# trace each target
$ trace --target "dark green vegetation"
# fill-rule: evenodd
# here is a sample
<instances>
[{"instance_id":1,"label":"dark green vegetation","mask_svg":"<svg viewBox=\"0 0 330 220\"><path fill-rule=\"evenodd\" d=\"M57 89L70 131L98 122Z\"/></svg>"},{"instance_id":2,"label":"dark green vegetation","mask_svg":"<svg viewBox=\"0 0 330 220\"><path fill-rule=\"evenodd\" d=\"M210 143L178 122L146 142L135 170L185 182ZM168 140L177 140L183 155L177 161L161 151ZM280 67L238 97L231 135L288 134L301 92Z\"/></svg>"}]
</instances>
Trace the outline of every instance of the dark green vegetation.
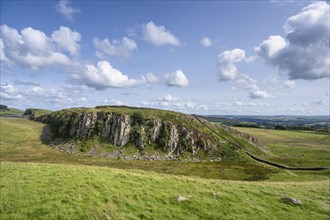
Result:
<instances>
[{"instance_id":1,"label":"dark green vegetation","mask_svg":"<svg viewBox=\"0 0 330 220\"><path fill-rule=\"evenodd\" d=\"M1 219L329 219L330 213L330 204L329 171L318 172L304 171L287 171L274 168L258 163L244 156L235 161L207 162L154 161L137 161L115 160L74 155L56 150L42 143L40 137L44 124L24 119L0 118L0 158L1 162L0 173L0 205ZM305 166L323 165L329 167L326 163L327 156L322 159L323 155L316 154L315 150L328 149L327 136L313 133L303 133L299 136L288 131L273 131L282 133L267 134L269 130L255 129L246 131L261 137L261 141L269 148L269 154L280 155L281 151L272 147L273 143L282 144L283 149L291 141L290 149L286 149L289 157L291 146L300 146L306 148ZM283 197L297 198L302 201L303 205L297 206L285 203ZM187 201L180 202L176 199L179 195L190 197ZM293 156L281 162L287 165ZM330 151L321 151L328 156ZM324 162L317 164L317 158ZM291 151L294 155L298 150Z\"/></svg>"},{"instance_id":2,"label":"dark green vegetation","mask_svg":"<svg viewBox=\"0 0 330 220\"><path fill-rule=\"evenodd\" d=\"M144 109L131 107L117 106L99 106L95 108L78 108L66 109L37 116L33 112L31 118L35 120L49 124L50 130L48 139L45 143L61 142L61 146L66 146L68 152L77 154L78 153L91 156L104 156L112 158L135 156L147 155L148 159L157 160L164 159L165 156L169 155L179 160L234 160L245 156L244 150L260 155L264 153L253 141L219 124L212 124L204 120L201 121L192 116L176 112L144 108ZM222 134L220 136L214 133Z\"/></svg>"},{"instance_id":3,"label":"dark green vegetation","mask_svg":"<svg viewBox=\"0 0 330 220\"><path fill-rule=\"evenodd\" d=\"M330 117L325 115L326 116L244 116L226 115L221 116L199 116L211 122L218 122L227 125L238 127L266 128L272 129L283 130L303 130L312 131L325 132L330 133Z\"/></svg>"},{"instance_id":4,"label":"dark green vegetation","mask_svg":"<svg viewBox=\"0 0 330 220\"><path fill-rule=\"evenodd\" d=\"M8 106L0 104L0 114L1 116L6 115L22 115L23 113L23 111L18 109L12 108L8 108Z\"/></svg>"}]
</instances>

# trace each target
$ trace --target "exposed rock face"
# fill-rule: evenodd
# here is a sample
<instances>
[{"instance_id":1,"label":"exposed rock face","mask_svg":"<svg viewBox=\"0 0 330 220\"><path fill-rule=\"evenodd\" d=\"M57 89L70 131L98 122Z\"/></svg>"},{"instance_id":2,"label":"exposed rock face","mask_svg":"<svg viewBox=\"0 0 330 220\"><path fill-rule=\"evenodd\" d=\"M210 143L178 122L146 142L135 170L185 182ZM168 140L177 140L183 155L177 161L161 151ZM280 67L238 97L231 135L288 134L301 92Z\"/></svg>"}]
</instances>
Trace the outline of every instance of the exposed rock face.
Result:
<instances>
[{"instance_id":1,"label":"exposed rock face","mask_svg":"<svg viewBox=\"0 0 330 220\"><path fill-rule=\"evenodd\" d=\"M34 109L28 108L28 110L27 108L23 114L23 116L34 115L36 111L36 109Z\"/></svg>"},{"instance_id":2,"label":"exposed rock face","mask_svg":"<svg viewBox=\"0 0 330 220\"><path fill-rule=\"evenodd\" d=\"M159 119L147 119L141 118L135 115L126 115L115 112L97 112L91 111L75 112L71 112L57 113L45 115L35 119L36 120L50 125L51 130L54 135L54 139L58 137L75 138L82 140L89 138L96 135L108 141L115 146L123 147L129 143L134 144L138 149L142 149L147 145L153 143L160 147L169 155L178 155L185 151L195 154L200 150L207 150L216 144L210 140L206 140L194 129Z\"/></svg>"}]
</instances>

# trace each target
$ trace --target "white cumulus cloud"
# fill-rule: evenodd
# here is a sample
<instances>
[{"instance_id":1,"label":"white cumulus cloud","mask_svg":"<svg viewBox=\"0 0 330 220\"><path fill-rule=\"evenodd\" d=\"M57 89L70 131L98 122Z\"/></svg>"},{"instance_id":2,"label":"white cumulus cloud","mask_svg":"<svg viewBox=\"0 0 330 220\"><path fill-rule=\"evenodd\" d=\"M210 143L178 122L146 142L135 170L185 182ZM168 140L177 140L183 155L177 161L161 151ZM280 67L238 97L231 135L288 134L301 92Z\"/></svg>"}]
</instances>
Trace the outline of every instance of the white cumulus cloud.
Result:
<instances>
[{"instance_id":1,"label":"white cumulus cloud","mask_svg":"<svg viewBox=\"0 0 330 220\"><path fill-rule=\"evenodd\" d=\"M114 88L131 87L135 86L140 85L144 82L140 80L130 79L129 79L127 75L124 74L117 69L113 68L109 62L105 61L99 61L96 66L89 64L85 66L86 68L85 72L80 79L83 83L87 85L96 89L103 89L111 87Z\"/></svg>"},{"instance_id":2,"label":"white cumulus cloud","mask_svg":"<svg viewBox=\"0 0 330 220\"><path fill-rule=\"evenodd\" d=\"M151 21L144 25L143 26L143 39L148 42L153 44L156 46L171 45L176 46L180 46L181 44L178 38L176 37L167 30L166 29L164 26L158 26L153 22Z\"/></svg>"},{"instance_id":3,"label":"white cumulus cloud","mask_svg":"<svg viewBox=\"0 0 330 220\"><path fill-rule=\"evenodd\" d=\"M56 45L59 45L59 41L55 41L44 33L38 30L29 27L22 29L20 33L15 29L8 26L5 24L0 27L2 43L2 52L5 58L4 62L11 64L15 64L23 68L32 69L37 70L37 69L55 66L65 66L71 64L69 57L60 51L56 49ZM69 49L67 49L73 51L75 50ZM71 30L67 28L66 30Z\"/></svg>"},{"instance_id":4,"label":"white cumulus cloud","mask_svg":"<svg viewBox=\"0 0 330 220\"><path fill-rule=\"evenodd\" d=\"M54 41L60 50L66 51L70 52L71 55L77 55L79 51L80 47L81 46L77 43L81 40L81 35L77 32L76 31L72 31L70 28L61 26L59 30L54 31L51 36L53 41Z\"/></svg>"},{"instance_id":5,"label":"white cumulus cloud","mask_svg":"<svg viewBox=\"0 0 330 220\"><path fill-rule=\"evenodd\" d=\"M123 37L121 41L117 40L113 40L111 43L110 40L106 38L102 41L97 38L94 38L93 42L95 47L97 50L97 54L103 55L104 54L114 56L118 56L129 57L132 53L133 51L137 49L137 45L135 41L126 37Z\"/></svg>"},{"instance_id":6,"label":"white cumulus cloud","mask_svg":"<svg viewBox=\"0 0 330 220\"><path fill-rule=\"evenodd\" d=\"M254 49L258 55L266 60L269 64L277 67L288 74L289 79L295 79L314 80L322 78L326 78L330 76L329 69L330 64L329 43L330 34L329 15L329 4L325 1L319 1L305 7L297 14L287 19L284 25L284 29L286 34L285 38L278 36L271 36Z\"/></svg>"},{"instance_id":7,"label":"white cumulus cloud","mask_svg":"<svg viewBox=\"0 0 330 220\"><path fill-rule=\"evenodd\" d=\"M225 51L218 55L217 67L217 71L218 75L220 81L230 81L235 79L238 73L237 70L236 66L234 64L244 59L245 57L245 51L240 49L236 49L229 51Z\"/></svg>"},{"instance_id":8,"label":"white cumulus cloud","mask_svg":"<svg viewBox=\"0 0 330 220\"><path fill-rule=\"evenodd\" d=\"M172 86L177 87L185 87L189 85L189 81L184 73L180 70L176 70L176 71L171 73L167 73L163 75L163 79L166 85L172 87Z\"/></svg>"}]
</instances>

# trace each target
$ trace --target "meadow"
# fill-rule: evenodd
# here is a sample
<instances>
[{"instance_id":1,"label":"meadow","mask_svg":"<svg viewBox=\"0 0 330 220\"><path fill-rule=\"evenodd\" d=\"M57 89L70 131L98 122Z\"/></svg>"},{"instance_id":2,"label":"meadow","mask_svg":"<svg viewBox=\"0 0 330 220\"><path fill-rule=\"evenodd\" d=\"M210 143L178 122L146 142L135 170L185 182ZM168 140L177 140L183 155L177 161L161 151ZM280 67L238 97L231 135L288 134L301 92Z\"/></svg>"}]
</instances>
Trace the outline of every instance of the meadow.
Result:
<instances>
[{"instance_id":1,"label":"meadow","mask_svg":"<svg viewBox=\"0 0 330 220\"><path fill-rule=\"evenodd\" d=\"M198 163L171 161L135 161L113 160L72 155L56 150L42 143L39 136L44 125L24 119L0 118L0 153L1 165L0 180L1 198L0 209L1 219L330 219L330 205L329 170L317 172L305 171L286 171L258 163L247 157L238 161L208 162ZM295 135L284 133L268 133L263 130L247 130L259 138L269 149L269 159L291 158L281 161L288 165L290 159L295 161L290 165L320 165L330 167L326 161L329 156L328 145L328 136L321 136L311 133L300 133ZM283 197L299 198L303 205L293 205L282 200ZM306 149L304 162L294 155L301 149ZM179 195L189 198L185 201L176 201Z\"/></svg>"},{"instance_id":2,"label":"meadow","mask_svg":"<svg viewBox=\"0 0 330 220\"><path fill-rule=\"evenodd\" d=\"M236 129L250 134L258 137L261 142L265 144L270 151L271 152L266 159L291 166L310 167L315 166L313 167L321 166L330 167L330 135L326 133L318 133L307 131L289 131L268 129L248 128L234 128Z\"/></svg>"}]
</instances>

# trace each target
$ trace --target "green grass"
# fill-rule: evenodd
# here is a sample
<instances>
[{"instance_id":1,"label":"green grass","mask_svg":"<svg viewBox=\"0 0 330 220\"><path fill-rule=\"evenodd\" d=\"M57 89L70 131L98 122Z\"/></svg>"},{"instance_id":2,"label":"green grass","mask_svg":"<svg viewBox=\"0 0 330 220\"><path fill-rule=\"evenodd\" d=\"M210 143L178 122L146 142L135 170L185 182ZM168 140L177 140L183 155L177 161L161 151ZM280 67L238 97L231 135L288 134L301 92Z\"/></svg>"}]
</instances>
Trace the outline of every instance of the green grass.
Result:
<instances>
[{"instance_id":1,"label":"green grass","mask_svg":"<svg viewBox=\"0 0 330 220\"><path fill-rule=\"evenodd\" d=\"M13 108L10 108L6 109L0 109L0 115L21 115L25 112L24 111L17 109Z\"/></svg>"},{"instance_id":2,"label":"green grass","mask_svg":"<svg viewBox=\"0 0 330 220\"><path fill-rule=\"evenodd\" d=\"M267 129L245 128L236 128L236 129L250 134L258 137L263 144L268 147L271 152L267 158L273 161L291 166L309 167L322 166L326 167L330 167L330 134L321 134L312 132L298 131L293 131L273 130Z\"/></svg>"},{"instance_id":3,"label":"green grass","mask_svg":"<svg viewBox=\"0 0 330 220\"><path fill-rule=\"evenodd\" d=\"M233 181L213 180L165 175L150 172L136 171L125 171L116 169L77 165L57 165L34 163L21 163L1 162L1 200L0 209L2 219L329 219L329 199L330 194L327 181L308 182L298 183L294 182L280 183L241 182ZM280 201L283 196L298 198L303 202L303 206L294 206ZM187 201L179 202L175 199L180 195L192 197Z\"/></svg>"},{"instance_id":4,"label":"green grass","mask_svg":"<svg viewBox=\"0 0 330 220\"><path fill-rule=\"evenodd\" d=\"M102 158L91 158L78 155L71 155L54 149L42 143L39 136L45 125L25 119L0 118L0 211L1 219L330 219L330 200L329 173L325 172L297 171L284 171L255 162L247 157L237 161L225 161L214 163L207 162L199 163L168 161L136 161L114 160ZM297 139L301 138L302 143L307 144L308 140L312 145L311 149L324 149L326 143L321 136L304 134ZM296 206L285 203L280 199L284 196L293 197L302 201L303 206ZM271 143L274 137L274 143L281 143L277 133L262 138L262 130L257 130L263 142ZM187 201L179 202L175 199L180 195L192 197ZM309 164L315 164L311 154L307 159ZM284 132L282 140L292 137ZM280 152L269 147L274 155ZM298 140L291 140L295 145L299 145ZM313 144L315 140L325 145Z\"/></svg>"},{"instance_id":5,"label":"green grass","mask_svg":"<svg viewBox=\"0 0 330 220\"><path fill-rule=\"evenodd\" d=\"M36 118L41 116L47 114L51 113L53 111L42 109L35 109L35 114L33 116Z\"/></svg>"},{"instance_id":6,"label":"green grass","mask_svg":"<svg viewBox=\"0 0 330 220\"><path fill-rule=\"evenodd\" d=\"M0 118L0 161L27 162L48 163L63 164L79 164L103 166L125 169L137 169L162 173L193 176L212 179L248 180L264 180L270 178L274 174L280 171L265 165L256 163L246 156L240 160L234 161L208 162L197 163L193 162L163 161L137 161L115 160L104 158L93 158L80 155L71 155L54 149L42 143L39 137L44 126L43 124L25 119ZM92 139L86 142L95 144ZM128 150L134 150L132 147Z\"/></svg>"}]
</instances>

